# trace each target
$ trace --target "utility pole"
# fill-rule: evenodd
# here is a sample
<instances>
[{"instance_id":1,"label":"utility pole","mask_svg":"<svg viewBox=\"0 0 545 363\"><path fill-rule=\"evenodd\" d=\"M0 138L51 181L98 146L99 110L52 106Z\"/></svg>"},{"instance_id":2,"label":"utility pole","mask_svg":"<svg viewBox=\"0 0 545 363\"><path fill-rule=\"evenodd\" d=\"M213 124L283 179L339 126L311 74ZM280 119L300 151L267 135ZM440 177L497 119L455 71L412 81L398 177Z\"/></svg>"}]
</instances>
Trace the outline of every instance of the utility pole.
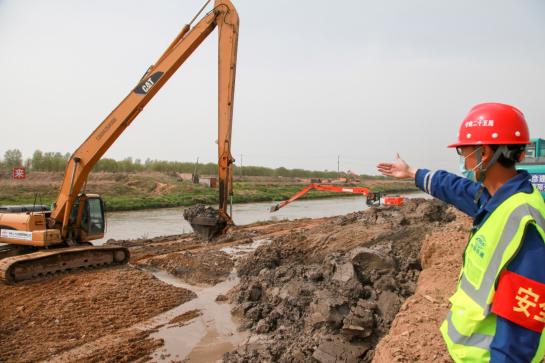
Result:
<instances>
[{"instance_id":1,"label":"utility pole","mask_svg":"<svg viewBox=\"0 0 545 363\"><path fill-rule=\"evenodd\" d=\"M194 171L192 175L192 181L194 184L198 184L199 182L199 178L198 173L197 175L198 169L199 158L198 156L194 167Z\"/></svg>"},{"instance_id":2,"label":"utility pole","mask_svg":"<svg viewBox=\"0 0 545 363\"><path fill-rule=\"evenodd\" d=\"M338 178L339 177L340 179L340 155L338 155L337 160Z\"/></svg>"},{"instance_id":3,"label":"utility pole","mask_svg":"<svg viewBox=\"0 0 545 363\"><path fill-rule=\"evenodd\" d=\"M243 175L243 155L241 152L240 157L240 174L242 178Z\"/></svg>"}]
</instances>

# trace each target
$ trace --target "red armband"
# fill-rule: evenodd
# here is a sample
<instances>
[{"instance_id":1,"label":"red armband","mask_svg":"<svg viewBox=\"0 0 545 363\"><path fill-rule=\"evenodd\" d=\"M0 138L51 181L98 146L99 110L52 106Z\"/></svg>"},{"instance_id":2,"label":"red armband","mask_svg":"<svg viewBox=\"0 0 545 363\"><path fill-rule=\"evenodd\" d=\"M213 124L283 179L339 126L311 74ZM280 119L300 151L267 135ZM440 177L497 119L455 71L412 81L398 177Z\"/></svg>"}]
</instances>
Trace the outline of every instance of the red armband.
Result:
<instances>
[{"instance_id":1,"label":"red armband","mask_svg":"<svg viewBox=\"0 0 545 363\"><path fill-rule=\"evenodd\" d=\"M500 275L498 287L495 294L492 306L492 312L499 316L535 332L541 333L545 327L545 284L530 279L510 271L506 270Z\"/></svg>"}]
</instances>

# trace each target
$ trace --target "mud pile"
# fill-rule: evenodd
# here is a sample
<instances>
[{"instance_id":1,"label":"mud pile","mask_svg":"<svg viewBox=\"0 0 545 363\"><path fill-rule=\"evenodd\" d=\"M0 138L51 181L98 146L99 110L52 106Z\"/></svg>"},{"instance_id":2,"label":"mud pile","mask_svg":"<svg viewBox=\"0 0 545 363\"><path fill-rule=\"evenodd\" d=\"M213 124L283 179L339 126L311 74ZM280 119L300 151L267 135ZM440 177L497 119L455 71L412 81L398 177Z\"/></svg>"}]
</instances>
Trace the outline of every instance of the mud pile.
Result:
<instances>
[{"instance_id":1,"label":"mud pile","mask_svg":"<svg viewBox=\"0 0 545 363\"><path fill-rule=\"evenodd\" d=\"M231 258L224 252L212 250L213 251L186 251L169 254L149 259L141 264L154 271L163 270L191 284L203 284L214 285L226 279L233 268L234 264Z\"/></svg>"},{"instance_id":2,"label":"mud pile","mask_svg":"<svg viewBox=\"0 0 545 363\"><path fill-rule=\"evenodd\" d=\"M377 341L389 331L391 323L405 299L413 294L421 267L419 257L422 240L434 227L452 221L455 217L442 202L413 200L402 207L379 207L329 220L313 228L293 231L290 235L277 238L269 245L260 247L237 267L242 281L238 290L230 296L235 306L233 313L242 317L244 329L248 329L252 334L247 344L224 356L226 362L243 362L273 361L296 362L317 361L322 362L357 361L368 362L372 360Z\"/></svg>"}]
</instances>

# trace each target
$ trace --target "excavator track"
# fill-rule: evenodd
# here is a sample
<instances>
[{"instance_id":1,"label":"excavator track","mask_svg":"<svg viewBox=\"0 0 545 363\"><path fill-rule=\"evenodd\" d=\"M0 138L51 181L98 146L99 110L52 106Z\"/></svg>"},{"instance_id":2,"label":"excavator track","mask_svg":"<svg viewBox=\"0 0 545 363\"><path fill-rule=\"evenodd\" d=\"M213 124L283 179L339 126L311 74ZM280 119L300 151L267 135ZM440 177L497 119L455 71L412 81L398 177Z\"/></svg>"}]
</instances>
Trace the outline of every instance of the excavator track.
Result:
<instances>
[{"instance_id":1,"label":"excavator track","mask_svg":"<svg viewBox=\"0 0 545 363\"><path fill-rule=\"evenodd\" d=\"M61 248L42 251L4 258L0 262L0 278L9 284L40 277L81 269L125 264L129 259L129 252L127 248L115 246L80 246L76 247Z\"/></svg>"}]
</instances>

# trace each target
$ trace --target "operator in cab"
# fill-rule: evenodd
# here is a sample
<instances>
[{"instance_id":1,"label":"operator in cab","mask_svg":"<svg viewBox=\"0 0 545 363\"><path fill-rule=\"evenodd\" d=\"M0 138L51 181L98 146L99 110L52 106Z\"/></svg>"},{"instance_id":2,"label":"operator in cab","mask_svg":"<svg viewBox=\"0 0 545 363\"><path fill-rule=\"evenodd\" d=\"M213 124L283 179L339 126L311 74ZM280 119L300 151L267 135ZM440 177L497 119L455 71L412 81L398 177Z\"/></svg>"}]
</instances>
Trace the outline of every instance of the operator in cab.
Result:
<instances>
[{"instance_id":1,"label":"operator in cab","mask_svg":"<svg viewBox=\"0 0 545 363\"><path fill-rule=\"evenodd\" d=\"M539 191L531 184L529 174L525 171L516 171L515 164L524 158L525 146L530 143L529 132L523 113L515 107L498 103L483 103L473 107L460 126L457 141L448 146L457 150L462 177L446 171L413 168L398 156L393 163L383 162L377 165L377 170L386 176L398 178L414 178L416 186L423 191L453 206L473 218L473 224L463 256L463 264L455 292L450 298L451 308L439 329L454 362L542 362L545 354L545 339L543 334L545 326L545 203Z\"/></svg>"}]
</instances>

